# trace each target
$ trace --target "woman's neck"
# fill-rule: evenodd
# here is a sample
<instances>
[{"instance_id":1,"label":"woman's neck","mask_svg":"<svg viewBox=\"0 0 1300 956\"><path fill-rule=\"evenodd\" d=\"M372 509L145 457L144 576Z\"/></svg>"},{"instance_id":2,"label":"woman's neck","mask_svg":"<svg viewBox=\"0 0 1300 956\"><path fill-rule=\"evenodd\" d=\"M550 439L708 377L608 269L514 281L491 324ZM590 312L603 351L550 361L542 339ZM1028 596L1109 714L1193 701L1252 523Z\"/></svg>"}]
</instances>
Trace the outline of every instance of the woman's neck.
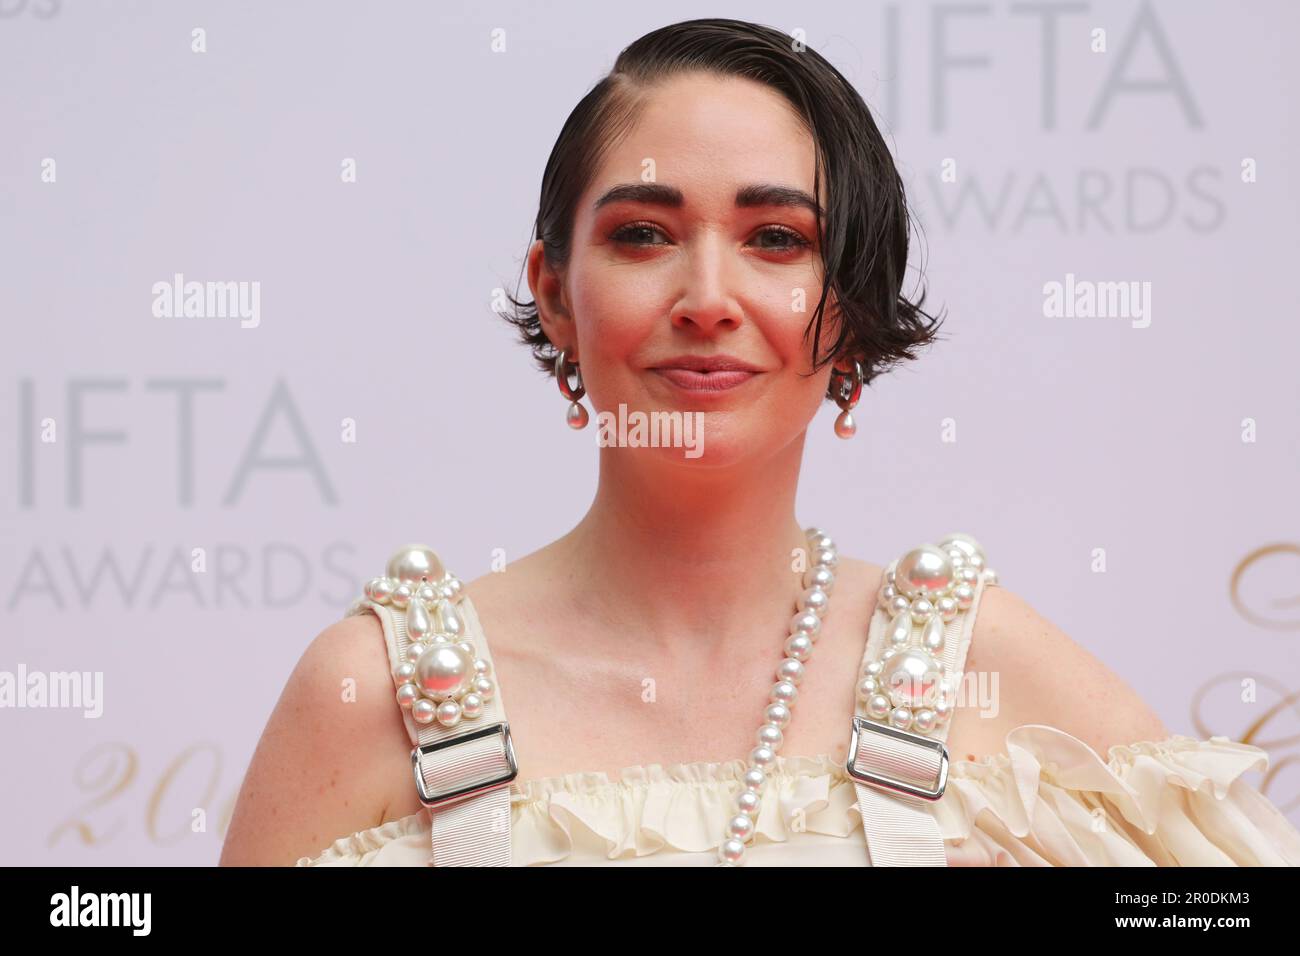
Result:
<instances>
[{"instance_id":1,"label":"woman's neck","mask_svg":"<svg viewBox=\"0 0 1300 956\"><path fill-rule=\"evenodd\" d=\"M633 640L671 658L698 653L703 642L709 655L769 648L793 615L801 577L794 569L795 549L806 548L806 539L794 511L803 441L802 437L759 468L697 469L667 461L634 457L640 452L622 448L601 448L599 486L590 509L579 524L557 542L555 554L567 570L572 612L601 623L594 632Z\"/></svg>"}]
</instances>

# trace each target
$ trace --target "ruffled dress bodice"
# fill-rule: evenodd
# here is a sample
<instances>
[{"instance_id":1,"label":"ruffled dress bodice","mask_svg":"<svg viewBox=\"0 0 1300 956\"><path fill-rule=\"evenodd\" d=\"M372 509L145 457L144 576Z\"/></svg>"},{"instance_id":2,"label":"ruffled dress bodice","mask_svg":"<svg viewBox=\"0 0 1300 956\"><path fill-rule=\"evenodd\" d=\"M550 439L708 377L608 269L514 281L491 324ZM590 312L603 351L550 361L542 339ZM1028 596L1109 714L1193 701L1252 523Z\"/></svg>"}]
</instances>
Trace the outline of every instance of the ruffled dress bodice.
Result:
<instances>
[{"instance_id":1,"label":"ruffled dress bodice","mask_svg":"<svg viewBox=\"0 0 1300 956\"><path fill-rule=\"evenodd\" d=\"M1184 736L1111 747L1106 761L1080 739L1047 725L1022 725L1007 735L1005 755L950 763L947 793L928 808L940 826L949 866L1223 866L1300 865L1300 832L1241 775L1268 766L1266 751L1219 736L1203 741ZM731 803L739 789L746 762L739 760L630 767L614 782L603 772L580 772L511 784L512 865L713 865ZM777 757L746 859L746 866L864 866L866 846L853 782L842 763L823 755ZM316 857L299 859L297 866L427 866L431 827L425 810L336 840Z\"/></svg>"},{"instance_id":2,"label":"ruffled dress bodice","mask_svg":"<svg viewBox=\"0 0 1300 956\"><path fill-rule=\"evenodd\" d=\"M1024 724L1006 734L1004 751L977 761L950 761L943 798L926 802L910 824L927 830L924 857L905 847L899 859L962 866L1223 866L1300 865L1300 831L1242 775L1269 766L1266 750L1218 735L1202 740L1180 735L1112 746L1104 758L1083 741L1052 725ZM510 865L717 865L718 851L748 764L740 760L626 767L615 781L602 772L584 771L509 783ZM745 858L745 866L869 866L892 822L890 808L876 803L864 825L858 786L842 760L822 756L778 755L768 774ZM424 866L430 864L431 811L421 812L340 838L297 866ZM983 587L996 584L996 572L984 569L971 595L968 614L953 619L946 641L960 672ZM866 653L884 641L891 616L882 603L897 596L882 590L871 626ZM488 641L471 599L461 595L465 627L485 657ZM400 619L379 610L392 667L398 667ZM358 601L354 610L374 609L374 602ZM885 573L893 583L898 560ZM870 848L864 829L874 831Z\"/></svg>"}]
</instances>

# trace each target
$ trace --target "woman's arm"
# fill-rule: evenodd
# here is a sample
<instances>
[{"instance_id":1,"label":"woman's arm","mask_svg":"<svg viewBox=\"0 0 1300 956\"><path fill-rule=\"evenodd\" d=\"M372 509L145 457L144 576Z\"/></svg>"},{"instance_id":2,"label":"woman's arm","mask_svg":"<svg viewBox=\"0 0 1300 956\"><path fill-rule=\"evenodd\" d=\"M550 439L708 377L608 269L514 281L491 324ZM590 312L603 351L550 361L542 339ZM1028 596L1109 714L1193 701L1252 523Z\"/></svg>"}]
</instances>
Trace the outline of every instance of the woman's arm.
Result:
<instances>
[{"instance_id":1,"label":"woman's arm","mask_svg":"<svg viewBox=\"0 0 1300 956\"><path fill-rule=\"evenodd\" d=\"M381 626L372 613L344 618L326 628L313 640L294 669L265 728L242 783L220 860L221 865L292 865L303 856L315 856L336 839L379 824L410 744L393 688Z\"/></svg>"}]
</instances>

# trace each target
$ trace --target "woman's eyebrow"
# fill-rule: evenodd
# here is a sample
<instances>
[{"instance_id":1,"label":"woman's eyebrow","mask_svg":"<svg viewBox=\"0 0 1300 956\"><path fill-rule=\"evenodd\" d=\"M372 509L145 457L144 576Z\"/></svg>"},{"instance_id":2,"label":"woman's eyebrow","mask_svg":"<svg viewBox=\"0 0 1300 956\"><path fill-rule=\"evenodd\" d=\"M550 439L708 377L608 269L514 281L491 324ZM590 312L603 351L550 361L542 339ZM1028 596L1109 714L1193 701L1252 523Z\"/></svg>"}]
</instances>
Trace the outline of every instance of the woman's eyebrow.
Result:
<instances>
[{"instance_id":1,"label":"woman's eyebrow","mask_svg":"<svg viewBox=\"0 0 1300 956\"><path fill-rule=\"evenodd\" d=\"M805 208L821 218L822 212L821 207L809 194L797 188L772 184L755 184L740 188L736 194L735 203L738 208L770 206L800 207ZM633 183L617 185L609 189L596 200L593 208L597 210L608 204L621 201L630 201L679 209L686 203L681 191L675 187L656 183Z\"/></svg>"},{"instance_id":2,"label":"woman's eyebrow","mask_svg":"<svg viewBox=\"0 0 1300 956\"><path fill-rule=\"evenodd\" d=\"M814 198L804 191L796 188L771 184L756 184L740 188L736 196L736 206L742 208L768 206L800 207L805 208L820 218L823 211Z\"/></svg>"},{"instance_id":3,"label":"woman's eyebrow","mask_svg":"<svg viewBox=\"0 0 1300 956\"><path fill-rule=\"evenodd\" d=\"M685 200L681 191L675 187L654 183L619 184L609 189L595 201L593 209L598 210L608 204L621 201L629 201L678 208L684 205Z\"/></svg>"}]
</instances>

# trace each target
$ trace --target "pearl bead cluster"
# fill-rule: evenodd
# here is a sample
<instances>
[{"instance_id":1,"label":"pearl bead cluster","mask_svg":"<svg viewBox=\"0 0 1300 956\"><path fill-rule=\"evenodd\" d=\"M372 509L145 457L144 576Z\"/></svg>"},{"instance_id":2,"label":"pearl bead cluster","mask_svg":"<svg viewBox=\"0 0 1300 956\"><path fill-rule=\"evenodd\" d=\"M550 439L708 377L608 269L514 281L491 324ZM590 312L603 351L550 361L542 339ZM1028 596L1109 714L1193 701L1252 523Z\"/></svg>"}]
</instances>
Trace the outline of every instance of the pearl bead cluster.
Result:
<instances>
[{"instance_id":1,"label":"pearl bead cluster","mask_svg":"<svg viewBox=\"0 0 1300 956\"><path fill-rule=\"evenodd\" d=\"M436 722L445 727L455 727L461 720L479 717L496 691L489 662L478 657L457 605L463 596L463 582L444 570L435 552L417 545L398 551L389 561L386 575L371 579L364 587L364 597L355 601L348 614L359 613L370 602L404 611L408 641L404 660L393 672L398 703L420 724Z\"/></svg>"},{"instance_id":2,"label":"pearl bead cluster","mask_svg":"<svg viewBox=\"0 0 1300 956\"><path fill-rule=\"evenodd\" d=\"M753 837L761 804L761 794L767 782L767 769L773 765L784 742L784 732L790 722L805 668L821 630L821 620L829 611L829 596L833 588L838 559L834 541L819 528L805 529L812 562L802 577L803 588L784 646L785 657L778 665L762 724L756 733L756 745L748 755L748 768L742 778L742 788L734 800L735 813L728 819L718 852L719 866L742 866L747 843Z\"/></svg>"},{"instance_id":3,"label":"pearl bead cluster","mask_svg":"<svg viewBox=\"0 0 1300 956\"><path fill-rule=\"evenodd\" d=\"M945 646L945 624L971 607L981 575L988 584L997 584L997 574L986 566L986 556L976 540L967 534L952 534L942 540L938 548L927 544L906 553L886 572L879 596L878 607L891 615L882 651L863 666L856 692L868 718L904 730L927 736L946 726L951 717L955 696L954 675L939 660Z\"/></svg>"}]
</instances>

